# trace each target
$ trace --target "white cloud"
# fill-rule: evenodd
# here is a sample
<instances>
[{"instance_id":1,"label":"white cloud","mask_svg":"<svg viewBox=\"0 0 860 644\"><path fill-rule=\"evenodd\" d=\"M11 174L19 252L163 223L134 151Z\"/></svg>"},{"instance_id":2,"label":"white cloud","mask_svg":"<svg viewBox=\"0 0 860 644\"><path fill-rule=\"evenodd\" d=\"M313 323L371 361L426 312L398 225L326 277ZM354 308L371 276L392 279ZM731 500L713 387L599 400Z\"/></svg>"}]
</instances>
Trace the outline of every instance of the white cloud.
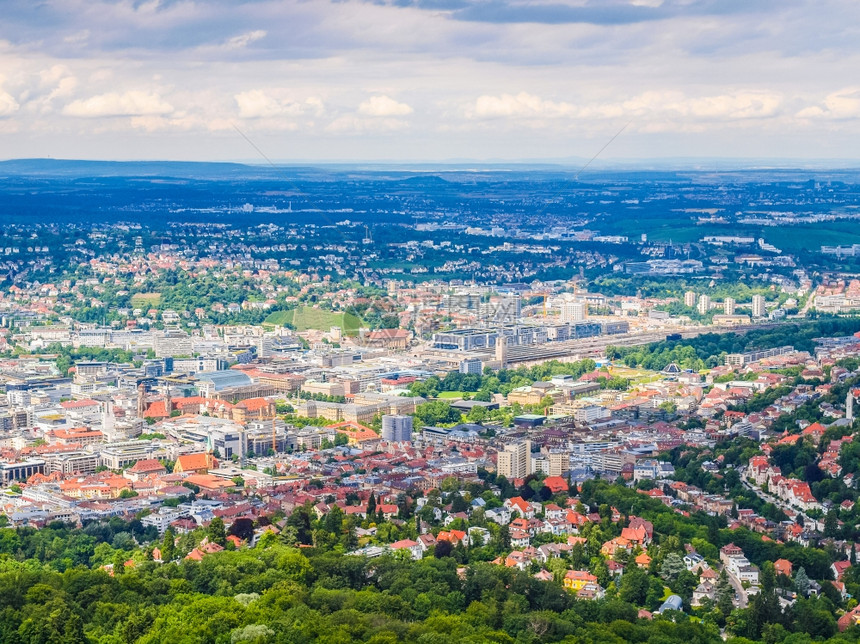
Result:
<instances>
[{"instance_id":1,"label":"white cloud","mask_svg":"<svg viewBox=\"0 0 860 644\"><path fill-rule=\"evenodd\" d=\"M158 94L136 90L132 90L121 94L112 92L74 101L68 104L63 110L63 114L79 117L139 116L156 115L163 115L171 113L174 109L172 105L161 98Z\"/></svg>"},{"instance_id":2,"label":"white cloud","mask_svg":"<svg viewBox=\"0 0 860 644\"><path fill-rule=\"evenodd\" d=\"M826 96L822 104L807 107L799 111L796 116L802 119L814 119L818 118L833 119L847 119L860 117L860 87L851 87L834 92Z\"/></svg>"},{"instance_id":3,"label":"white cloud","mask_svg":"<svg viewBox=\"0 0 860 644\"><path fill-rule=\"evenodd\" d=\"M250 90L234 95L234 99L239 108L240 117L246 119L272 118L282 116L298 116L309 113L319 115L324 111L324 105L321 99L317 97L310 97L301 102L280 99L263 90Z\"/></svg>"},{"instance_id":4,"label":"white cloud","mask_svg":"<svg viewBox=\"0 0 860 644\"><path fill-rule=\"evenodd\" d=\"M576 108L569 103L549 101L525 92L521 92L515 95L505 94L498 96L483 95L478 98L471 110L467 110L467 115L479 118L521 117L554 117L569 116L576 112Z\"/></svg>"},{"instance_id":5,"label":"white cloud","mask_svg":"<svg viewBox=\"0 0 860 644\"><path fill-rule=\"evenodd\" d=\"M19 109L19 105L15 99L8 93L0 91L0 117L4 117L9 116Z\"/></svg>"},{"instance_id":6,"label":"white cloud","mask_svg":"<svg viewBox=\"0 0 860 644\"><path fill-rule=\"evenodd\" d=\"M229 39L224 45L225 49L232 50L241 49L246 47L250 44L266 37L268 31L262 30L254 30L234 37Z\"/></svg>"},{"instance_id":7,"label":"white cloud","mask_svg":"<svg viewBox=\"0 0 860 644\"><path fill-rule=\"evenodd\" d=\"M360 118L350 115L345 115L337 118L324 128L326 132L340 134L358 134L372 132L383 133L403 130L409 128L409 123L401 119L375 116L371 118Z\"/></svg>"},{"instance_id":8,"label":"white cloud","mask_svg":"<svg viewBox=\"0 0 860 644\"><path fill-rule=\"evenodd\" d=\"M283 113L283 107L280 102L271 97L261 90L252 90L235 95L234 98L239 108L239 114L241 118L263 118L277 116Z\"/></svg>"},{"instance_id":9,"label":"white cloud","mask_svg":"<svg viewBox=\"0 0 860 644\"><path fill-rule=\"evenodd\" d=\"M568 102L548 100L525 92L495 96L482 95L464 111L467 118L490 119L528 119L532 125L542 125L541 119L571 119L584 120L630 118L648 119L669 117L705 121L729 121L776 116L782 104L782 97L778 94L762 91L744 92L698 97L689 97L678 91L650 91L616 102L588 102L580 105Z\"/></svg>"},{"instance_id":10,"label":"white cloud","mask_svg":"<svg viewBox=\"0 0 860 644\"><path fill-rule=\"evenodd\" d=\"M623 111L631 116L668 115L673 114L683 117L706 120L738 120L776 116L783 102L780 94L764 91L748 91L699 97L688 97L677 91L670 92L646 92L622 103Z\"/></svg>"},{"instance_id":11,"label":"white cloud","mask_svg":"<svg viewBox=\"0 0 860 644\"><path fill-rule=\"evenodd\" d=\"M379 95L371 97L359 105L359 112L365 116L380 117L388 117L409 115L413 112L413 108L405 103L399 102L385 95Z\"/></svg>"}]
</instances>

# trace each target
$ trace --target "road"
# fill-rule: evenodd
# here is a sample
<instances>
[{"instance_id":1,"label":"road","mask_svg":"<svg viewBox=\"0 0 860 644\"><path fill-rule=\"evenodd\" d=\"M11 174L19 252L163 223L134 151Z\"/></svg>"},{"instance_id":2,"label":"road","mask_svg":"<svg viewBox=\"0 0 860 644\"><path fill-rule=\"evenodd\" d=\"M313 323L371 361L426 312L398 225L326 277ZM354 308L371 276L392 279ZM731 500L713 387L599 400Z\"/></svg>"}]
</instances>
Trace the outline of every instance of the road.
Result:
<instances>
[{"instance_id":1,"label":"road","mask_svg":"<svg viewBox=\"0 0 860 644\"><path fill-rule=\"evenodd\" d=\"M740 467L738 470L742 484L748 489L752 491L766 502L771 503L781 509L790 519L795 520L798 515L802 517L805 525L816 526L816 521L811 518L804 512L794 508L782 500L770 494L765 492L756 486L749 483L746 477L746 467Z\"/></svg>"},{"instance_id":2,"label":"road","mask_svg":"<svg viewBox=\"0 0 860 644\"><path fill-rule=\"evenodd\" d=\"M723 567L726 571L728 580L734 589L738 600L738 608L746 608L748 604L748 597L746 591L743 587L741 582L727 569Z\"/></svg>"}]
</instances>

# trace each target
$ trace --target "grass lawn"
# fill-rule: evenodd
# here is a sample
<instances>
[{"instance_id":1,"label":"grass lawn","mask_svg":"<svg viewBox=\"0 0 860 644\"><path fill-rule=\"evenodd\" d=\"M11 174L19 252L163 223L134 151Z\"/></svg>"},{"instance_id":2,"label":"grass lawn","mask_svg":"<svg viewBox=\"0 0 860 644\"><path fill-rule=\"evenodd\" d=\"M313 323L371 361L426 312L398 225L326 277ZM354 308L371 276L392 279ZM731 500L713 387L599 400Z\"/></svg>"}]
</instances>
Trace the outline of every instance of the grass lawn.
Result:
<instances>
[{"instance_id":1,"label":"grass lawn","mask_svg":"<svg viewBox=\"0 0 860 644\"><path fill-rule=\"evenodd\" d=\"M133 295L131 299L132 306L139 308L146 306L157 306L161 300L161 294L157 292L147 292L145 293L138 293Z\"/></svg>"},{"instance_id":2,"label":"grass lawn","mask_svg":"<svg viewBox=\"0 0 860 644\"><path fill-rule=\"evenodd\" d=\"M263 322L264 325L279 326L283 326L287 324L292 324L293 314L293 310L287 311L277 311L268 315Z\"/></svg>"},{"instance_id":3,"label":"grass lawn","mask_svg":"<svg viewBox=\"0 0 860 644\"><path fill-rule=\"evenodd\" d=\"M264 320L263 325L282 326L289 323L298 331L316 330L327 331L333 326L339 326L346 336L356 336L360 327L364 326L364 322L356 316L348 313L328 311L311 307L300 307L294 310L273 312Z\"/></svg>"},{"instance_id":4,"label":"grass lawn","mask_svg":"<svg viewBox=\"0 0 860 644\"><path fill-rule=\"evenodd\" d=\"M439 399L451 399L462 398L466 392L457 391L449 392L441 392L437 395Z\"/></svg>"}]
</instances>

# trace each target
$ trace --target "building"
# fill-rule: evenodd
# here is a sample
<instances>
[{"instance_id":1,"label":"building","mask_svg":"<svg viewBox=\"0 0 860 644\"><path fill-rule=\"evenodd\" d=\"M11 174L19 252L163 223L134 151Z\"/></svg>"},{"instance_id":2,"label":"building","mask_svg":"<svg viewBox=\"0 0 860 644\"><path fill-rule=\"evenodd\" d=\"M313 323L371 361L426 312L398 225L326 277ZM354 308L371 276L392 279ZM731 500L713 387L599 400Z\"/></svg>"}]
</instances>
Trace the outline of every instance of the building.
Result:
<instances>
[{"instance_id":1,"label":"building","mask_svg":"<svg viewBox=\"0 0 860 644\"><path fill-rule=\"evenodd\" d=\"M761 295L754 295L752 298L752 318L761 318L765 316L765 298Z\"/></svg>"},{"instance_id":2,"label":"building","mask_svg":"<svg viewBox=\"0 0 860 644\"><path fill-rule=\"evenodd\" d=\"M382 329L371 332L365 336L365 340L369 346L380 347L395 350L401 350L406 349L410 338L409 330L403 329Z\"/></svg>"},{"instance_id":3,"label":"building","mask_svg":"<svg viewBox=\"0 0 860 644\"><path fill-rule=\"evenodd\" d=\"M726 297L724 301L724 314L728 316L733 316L735 313L736 302L734 298L730 297Z\"/></svg>"},{"instance_id":4,"label":"building","mask_svg":"<svg viewBox=\"0 0 860 644\"><path fill-rule=\"evenodd\" d=\"M383 415L382 420L382 428L381 435L384 440L391 442L411 442L412 438L413 422L412 416L404 415Z\"/></svg>"},{"instance_id":5,"label":"building","mask_svg":"<svg viewBox=\"0 0 860 644\"><path fill-rule=\"evenodd\" d=\"M674 475L674 468L671 463L649 459L636 462L634 466L633 475L634 481L663 479L668 478Z\"/></svg>"},{"instance_id":6,"label":"building","mask_svg":"<svg viewBox=\"0 0 860 644\"><path fill-rule=\"evenodd\" d=\"M199 474L207 474L209 470L217 467L218 463L211 453L200 453L184 454L179 456L176 461L173 472L176 473L187 473L191 472Z\"/></svg>"},{"instance_id":7,"label":"building","mask_svg":"<svg viewBox=\"0 0 860 644\"><path fill-rule=\"evenodd\" d=\"M582 321L586 319L587 313L587 306L585 302L568 300L564 300L560 305L561 317L561 321L565 323Z\"/></svg>"},{"instance_id":8,"label":"building","mask_svg":"<svg viewBox=\"0 0 860 644\"><path fill-rule=\"evenodd\" d=\"M0 464L0 481L4 485L9 485L11 481L26 481L31 475L44 473L45 469L45 461L41 459L31 459L23 462L4 463Z\"/></svg>"},{"instance_id":9,"label":"building","mask_svg":"<svg viewBox=\"0 0 860 644\"><path fill-rule=\"evenodd\" d=\"M498 452L497 465L497 471L499 475L505 476L509 480L513 479L524 478L531 474L531 440L525 440L520 442L505 445L503 449Z\"/></svg>"},{"instance_id":10,"label":"building","mask_svg":"<svg viewBox=\"0 0 860 644\"><path fill-rule=\"evenodd\" d=\"M339 382L321 382L308 380L302 385L301 390L306 393L313 394L320 394L330 396L345 396L345 389L343 384Z\"/></svg>"},{"instance_id":11,"label":"building","mask_svg":"<svg viewBox=\"0 0 860 644\"><path fill-rule=\"evenodd\" d=\"M710 311L711 305L711 301L708 295L703 294L699 297L698 301L697 310L701 315L705 315Z\"/></svg>"},{"instance_id":12,"label":"building","mask_svg":"<svg viewBox=\"0 0 860 644\"><path fill-rule=\"evenodd\" d=\"M693 291L687 291L684 295L684 305L691 308L695 306L697 297L696 293Z\"/></svg>"},{"instance_id":13,"label":"building","mask_svg":"<svg viewBox=\"0 0 860 644\"><path fill-rule=\"evenodd\" d=\"M469 374L480 375L482 372L482 363L480 359L476 358L469 358L462 361L459 366L459 372L463 374Z\"/></svg>"},{"instance_id":14,"label":"building","mask_svg":"<svg viewBox=\"0 0 860 644\"><path fill-rule=\"evenodd\" d=\"M569 472L570 466L570 454L566 451L552 451L547 455L548 465L549 465L547 474L551 477L563 477Z\"/></svg>"}]
</instances>

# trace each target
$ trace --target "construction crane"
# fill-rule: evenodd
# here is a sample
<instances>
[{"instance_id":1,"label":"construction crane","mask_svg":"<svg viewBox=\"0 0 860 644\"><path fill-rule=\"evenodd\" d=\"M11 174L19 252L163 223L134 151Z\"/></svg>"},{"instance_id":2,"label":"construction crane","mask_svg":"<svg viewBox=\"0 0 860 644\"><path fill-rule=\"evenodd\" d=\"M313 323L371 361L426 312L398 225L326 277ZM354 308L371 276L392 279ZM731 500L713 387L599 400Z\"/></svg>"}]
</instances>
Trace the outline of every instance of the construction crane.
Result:
<instances>
[{"instance_id":1,"label":"construction crane","mask_svg":"<svg viewBox=\"0 0 860 644\"><path fill-rule=\"evenodd\" d=\"M366 245L374 243L373 242L372 235L369 229L369 226L365 225L365 236L363 240L362 239L362 243Z\"/></svg>"}]
</instances>

